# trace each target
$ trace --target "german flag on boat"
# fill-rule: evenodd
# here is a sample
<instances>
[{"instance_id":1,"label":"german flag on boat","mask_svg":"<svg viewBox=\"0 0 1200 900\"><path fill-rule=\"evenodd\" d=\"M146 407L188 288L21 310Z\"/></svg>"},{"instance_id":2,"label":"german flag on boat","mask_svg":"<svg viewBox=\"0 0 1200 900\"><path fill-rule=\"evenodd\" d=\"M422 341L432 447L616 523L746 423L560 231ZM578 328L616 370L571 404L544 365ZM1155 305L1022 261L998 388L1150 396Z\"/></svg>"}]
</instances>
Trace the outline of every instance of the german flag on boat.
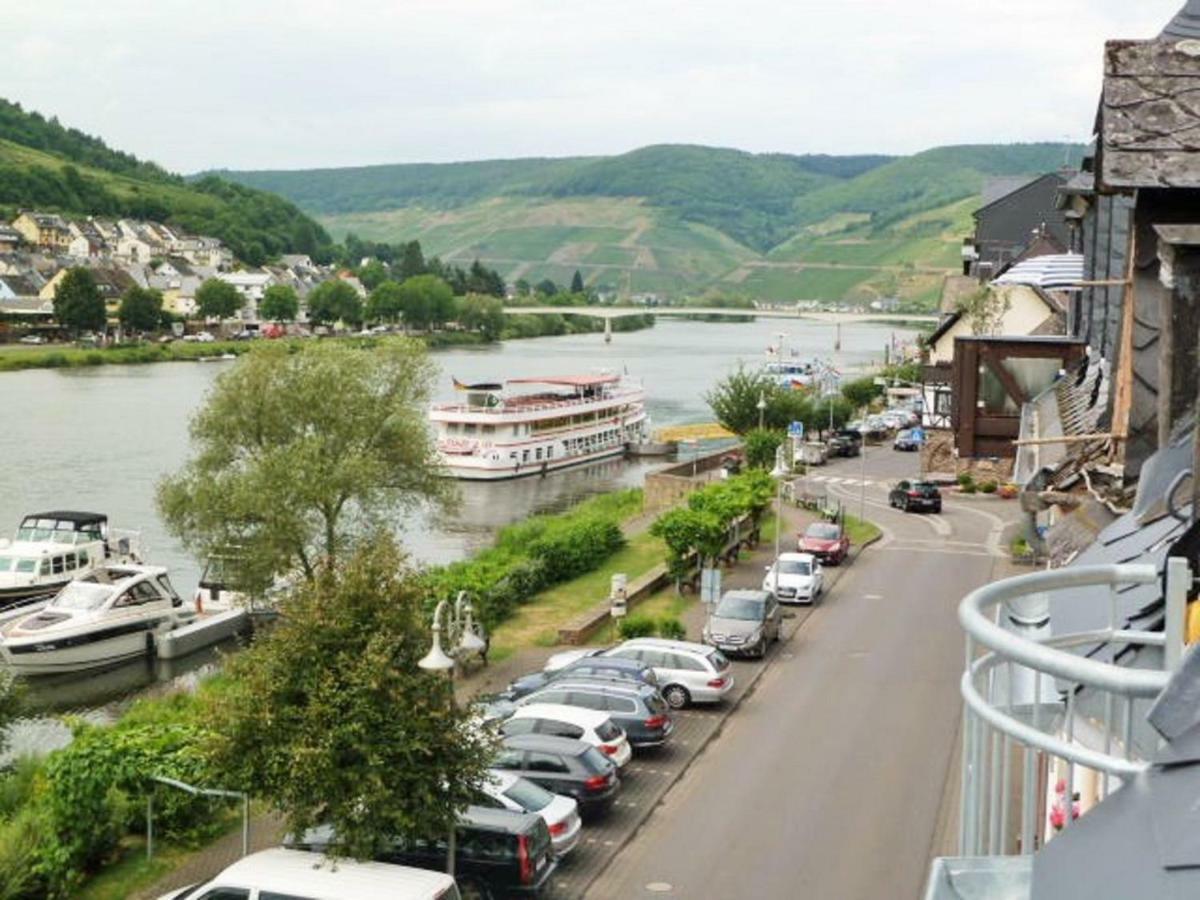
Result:
<instances>
[{"instance_id":1,"label":"german flag on boat","mask_svg":"<svg viewBox=\"0 0 1200 900\"><path fill-rule=\"evenodd\" d=\"M454 388L459 391L470 391L474 392L495 391L502 391L503 385L499 383L479 383L471 384L463 383L452 375L452 380Z\"/></svg>"}]
</instances>

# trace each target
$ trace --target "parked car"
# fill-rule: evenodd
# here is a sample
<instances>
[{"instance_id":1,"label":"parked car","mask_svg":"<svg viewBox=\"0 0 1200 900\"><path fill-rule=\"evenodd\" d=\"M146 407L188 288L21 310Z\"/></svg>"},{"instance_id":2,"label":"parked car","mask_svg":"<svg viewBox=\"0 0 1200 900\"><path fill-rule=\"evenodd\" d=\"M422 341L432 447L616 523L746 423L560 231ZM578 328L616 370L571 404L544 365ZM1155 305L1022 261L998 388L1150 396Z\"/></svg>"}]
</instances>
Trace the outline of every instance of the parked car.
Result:
<instances>
[{"instance_id":1,"label":"parked car","mask_svg":"<svg viewBox=\"0 0 1200 900\"><path fill-rule=\"evenodd\" d=\"M259 338L260 336L259 332L251 329L244 329L232 335L232 339L238 341L253 340Z\"/></svg>"},{"instance_id":2,"label":"parked car","mask_svg":"<svg viewBox=\"0 0 1200 900\"><path fill-rule=\"evenodd\" d=\"M471 805L459 817L455 845L455 875L463 898L495 898L538 894L547 886L557 864L548 827L540 815ZM434 839L397 840L376 854L376 861L437 871L445 869L447 858L447 838L440 836ZM299 837L291 836L285 839L285 847L316 852L326 852L336 846L336 835L331 827L313 828Z\"/></svg>"},{"instance_id":3,"label":"parked car","mask_svg":"<svg viewBox=\"0 0 1200 900\"><path fill-rule=\"evenodd\" d=\"M545 735L530 734L504 738L492 768L523 777L551 792L574 798L585 819L609 809L620 789L621 783L616 766L595 748L581 741Z\"/></svg>"},{"instance_id":4,"label":"parked car","mask_svg":"<svg viewBox=\"0 0 1200 900\"><path fill-rule=\"evenodd\" d=\"M643 684L562 679L519 701L519 705L538 703L568 704L607 713L615 724L625 732L628 741L635 749L658 746L666 742L674 728L667 703L657 688Z\"/></svg>"},{"instance_id":5,"label":"parked car","mask_svg":"<svg viewBox=\"0 0 1200 900\"><path fill-rule=\"evenodd\" d=\"M855 430L843 429L832 436L829 442L829 452L831 456L844 457L855 457L861 454L862 434Z\"/></svg>"},{"instance_id":6,"label":"parked car","mask_svg":"<svg viewBox=\"0 0 1200 900\"><path fill-rule=\"evenodd\" d=\"M719 650L699 643L656 638L635 638L605 652L605 656L635 659L653 668L663 698L672 709L679 709L695 703L719 702L727 696L734 687L734 680L729 661Z\"/></svg>"},{"instance_id":7,"label":"parked car","mask_svg":"<svg viewBox=\"0 0 1200 900\"><path fill-rule=\"evenodd\" d=\"M500 734L507 736L532 733L545 734L581 740L595 747L608 757L620 768L627 764L632 755L627 737L623 730L614 723L607 712L563 704L531 703L517 708L509 718L500 725Z\"/></svg>"},{"instance_id":8,"label":"parked car","mask_svg":"<svg viewBox=\"0 0 1200 900\"><path fill-rule=\"evenodd\" d=\"M206 331L202 331L192 334L184 335L182 340L186 342L210 343L215 341L214 335Z\"/></svg>"},{"instance_id":9,"label":"parked car","mask_svg":"<svg viewBox=\"0 0 1200 900\"><path fill-rule=\"evenodd\" d=\"M492 770L484 781L475 804L482 807L538 814L546 824L549 831L555 856L561 859L569 853L578 843L581 832L581 823L577 801L570 797L553 793L530 781L507 771Z\"/></svg>"},{"instance_id":10,"label":"parked car","mask_svg":"<svg viewBox=\"0 0 1200 900\"><path fill-rule=\"evenodd\" d=\"M797 552L810 554L823 564L838 565L846 559L850 545L849 539L841 525L835 522L814 522L807 527L803 534L798 537Z\"/></svg>"},{"instance_id":11,"label":"parked car","mask_svg":"<svg viewBox=\"0 0 1200 900\"><path fill-rule=\"evenodd\" d=\"M942 499L939 488L931 482L901 480L889 491L889 505L905 511L924 510L940 514L942 507Z\"/></svg>"},{"instance_id":12,"label":"parked car","mask_svg":"<svg viewBox=\"0 0 1200 900\"><path fill-rule=\"evenodd\" d=\"M759 590L732 590L724 593L716 605L703 632L704 642L725 652L753 656L759 658L765 657L768 644L779 640L782 626L782 614L780 604L770 592Z\"/></svg>"},{"instance_id":13,"label":"parked car","mask_svg":"<svg viewBox=\"0 0 1200 900\"><path fill-rule=\"evenodd\" d=\"M820 598L824 586L822 569L819 562L811 553L782 553L776 562L766 568L767 573L763 581L762 589L773 593L779 602L814 603Z\"/></svg>"},{"instance_id":14,"label":"parked car","mask_svg":"<svg viewBox=\"0 0 1200 900\"><path fill-rule=\"evenodd\" d=\"M510 684L507 693L511 699L520 699L546 686L556 679L564 677L582 679L639 683L656 686L657 682L651 669L634 661L593 656L579 659L551 672L542 671L523 676Z\"/></svg>"},{"instance_id":15,"label":"parked car","mask_svg":"<svg viewBox=\"0 0 1200 900\"><path fill-rule=\"evenodd\" d=\"M543 668L546 673L556 672L568 665L584 658L596 656L606 652L604 647L578 647L552 654L547 660Z\"/></svg>"},{"instance_id":16,"label":"parked car","mask_svg":"<svg viewBox=\"0 0 1200 900\"><path fill-rule=\"evenodd\" d=\"M902 429L897 434L893 442L893 449L901 451L919 451L922 443L919 436L919 432L914 429Z\"/></svg>"},{"instance_id":17,"label":"parked car","mask_svg":"<svg viewBox=\"0 0 1200 900\"><path fill-rule=\"evenodd\" d=\"M19 344L38 345L44 344L47 342L44 336L36 334L30 334L24 336L19 339Z\"/></svg>"},{"instance_id":18,"label":"parked car","mask_svg":"<svg viewBox=\"0 0 1200 900\"><path fill-rule=\"evenodd\" d=\"M273 848L245 856L208 881L176 890L161 896L159 900L227 900L234 898L307 897L319 896L324 900L459 900L460 896L453 877L443 872L378 862L363 862L341 858L335 867L320 853L297 849Z\"/></svg>"}]
</instances>

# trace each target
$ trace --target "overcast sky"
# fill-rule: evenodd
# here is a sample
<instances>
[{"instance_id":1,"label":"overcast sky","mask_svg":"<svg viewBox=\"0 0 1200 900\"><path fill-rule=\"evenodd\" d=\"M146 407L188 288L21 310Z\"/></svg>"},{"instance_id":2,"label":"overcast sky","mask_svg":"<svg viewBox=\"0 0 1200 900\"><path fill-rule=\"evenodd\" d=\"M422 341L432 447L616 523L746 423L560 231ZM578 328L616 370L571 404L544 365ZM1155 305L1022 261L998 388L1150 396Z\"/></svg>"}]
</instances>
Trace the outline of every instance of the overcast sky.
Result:
<instances>
[{"instance_id":1,"label":"overcast sky","mask_svg":"<svg viewBox=\"0 0 1200 900\"><path fill-rule=\"evenodd\" d=\"M210 168L292 168L507 157L618 153L651 143L684 142L793 153L912 152L945 143L1087 139L1099 90L1104 39L1154 37L1183 0L551 0L240 0L101 0L44 0L5 4L0 30L0 94L105 139L109 144L184 172Z\"/></svg>"}]
</instances>

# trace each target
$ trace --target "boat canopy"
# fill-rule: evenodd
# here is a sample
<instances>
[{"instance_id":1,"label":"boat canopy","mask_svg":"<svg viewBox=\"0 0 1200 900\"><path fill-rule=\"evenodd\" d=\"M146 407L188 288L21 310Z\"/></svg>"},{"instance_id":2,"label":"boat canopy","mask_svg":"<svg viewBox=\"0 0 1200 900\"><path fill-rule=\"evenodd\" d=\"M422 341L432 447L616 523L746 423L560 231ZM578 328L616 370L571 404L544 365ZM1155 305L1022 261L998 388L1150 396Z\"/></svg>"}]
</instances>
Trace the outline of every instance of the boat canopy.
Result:
<instances>
[{"instance_id":1,"label":"boat canopy","mask_svg":"<svg viewBox=\"0 0 1200 900\"><path fill-rule=\"evenodd\" d=\"M615 374L599 375L565 376L533 377L509 379L505 384L540 384L581 388L597 387L607 384L613 384L620 381L620 376Z\"/></svg>"},{"instance_id":2,"label":"boat canopy","mask_svg":"<svg viewBox=\"0 0 1200 900\"><path fill-rule=\"evenodd\" d=\"M100 514L75 511L51 511L26 515L17 531L17 540L22 541L41 542L76 543L83 541L105 539L107 531L107 516Z\"/></svg>"},{"instance_id":3,"label":"boat canopy","mask_svg":"<svg viewBox=\"0 0 1200 900\"><path fill-rule=\"evenodd\" d=\"M74 526L74 530L94 530L94 526L106 524L107 520L107 515L88 512L76 511L51 511L29 514L23 519L23 524L31 524L39 520L52 520Z\"/></svg>"}]
</instances>

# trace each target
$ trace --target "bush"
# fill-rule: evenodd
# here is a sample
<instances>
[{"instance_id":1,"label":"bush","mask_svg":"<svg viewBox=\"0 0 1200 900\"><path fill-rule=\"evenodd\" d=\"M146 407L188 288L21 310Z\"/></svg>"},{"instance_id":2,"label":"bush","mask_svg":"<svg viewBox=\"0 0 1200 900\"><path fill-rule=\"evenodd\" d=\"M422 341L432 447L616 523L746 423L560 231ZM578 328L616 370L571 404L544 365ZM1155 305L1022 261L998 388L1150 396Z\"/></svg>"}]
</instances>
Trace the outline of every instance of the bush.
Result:
<instances>
[{"instance_id":1,"label":"bush","mask_svg":"<svg viewBox=\"0 0 1200 900\"><path fill-rule=\"evenodd\" d=\"M988 480L979 485L979 490L985 494L991 494L996 492L998 488L996 481Z\"/></svg>"},{"instance_id":2,"label":"bush","mask_svg":"<svg viewBox=\"0 0 1200 900\"><path fill-rule=\"evenodd\" d=\"M970 472L963 472L957 476L957 482L960 486L965 488L969 484L974 484L974 478Z\"/></svg>"},{"instance_id":3,"label":"bush","mask_svg":"<svg viewBox=\"0 0 1200 900\"><path fill-rule=\"evenodd\" d=\"M0 900L23 900L50 895L50 889L42 873L44 848L50 845L52 838L51 830L43 811L32 803L21 808L12 818L5 820L0 819Z\"/></svg>"},{"instance_id":4,"label":"bush","mask_svg":"<svg viewBox=\"0 0 1200 900\"><path fill-rule=\"evenodd\" d=\"M633 615L621 620L618 630L620 637L626 640L637 638L654 636L657 629L657 624L654 619L643 615Z\"/></svg>"},{"instance_id":5,"label":"bush","mask_svg":"<svg viewBox=\"0 0 1200 900\"><path fill-rule=\"evenodd\" d=\"M961 483L960 489L962 493L969 494L973 494L977 492L977 487L973 481L968 481L964 483Z\"/></svg>"},{"instance_id":6,"label":"bush","mask_svg":"<svg viewBox=\"0 0 1200 900\"><path fill-rule=\"evenodd\" d=\"M677 640L685 640L687 636L687 632L685 627L678 617L667 616L660 619L657 624L658 635L663 638Z\"/></svg>"}]
</instances>

